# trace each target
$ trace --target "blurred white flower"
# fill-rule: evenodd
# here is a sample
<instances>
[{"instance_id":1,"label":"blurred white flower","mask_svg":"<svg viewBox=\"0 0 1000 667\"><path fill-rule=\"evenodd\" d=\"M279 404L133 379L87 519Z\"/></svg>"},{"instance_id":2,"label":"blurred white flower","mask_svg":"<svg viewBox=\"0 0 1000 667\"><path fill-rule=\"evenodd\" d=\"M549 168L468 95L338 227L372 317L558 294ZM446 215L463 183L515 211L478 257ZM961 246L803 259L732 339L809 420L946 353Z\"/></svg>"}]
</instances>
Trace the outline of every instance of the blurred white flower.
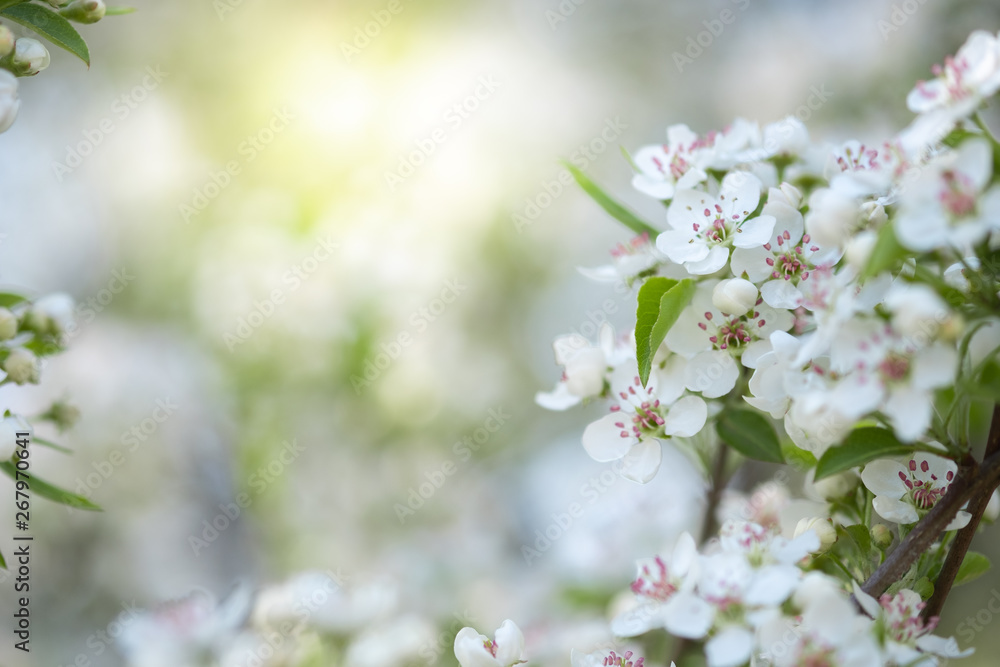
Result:
<instances>
[{"instance_id":1,"label":"blurred white flower","mask_svg":"<svg viewBox=\"0 0 1000 667\"><path fill-rule=\"evenodd\" d=\"M40 367L39 360L33 352L23 347L18 347L11 350L2 365L9 379L16 384L38 383L40 375Z\"/></svg>"},{"instance_id":2,"label":"blurred white flower","mask_svg":"<svg viewBox=\"0 0 1000 667\"><path fill-rule=\"evenodd\" d=\"M631 355L631 344L623 344L615 339L613 328L605 322L601 326L599 334L600 344L594 347L584 336L573 334L557 338L553 344L556 363L564 367L563 375L553 392L538 392L535 397L536 404L551 410L564 410L578 404L584 399L598 396L604 392L606 378L610 369L620 364Z\"/></svg>"},{"instance_id":3,"label":"blurred white flower","mask_svg":"<svg viewBox=\"0 0 1000 667\"><path fill-rule=\"evenodd\" d=\"M985 98L993 95L1000 87L1000 43L995 35L976 29L953 57L947 57L943 66L936 64L932 70L936 77L930 81L920 81L907 96L907 105L911 111L922 114L938 113L951 122L969 116L979 108Z\"/></svg>"},{"instance_id":4,"label":"blurred white flower","mask_svg":"<svg viewBox=\"0 0 1000 667\"><path fill-rule=\"evenodd\" d=\"M924 167L916 181L902 193L899 205L899 212L894 221L894 230L900 243L911 250L922 251L947 248L970 254L972 246L982 241L992 232L1000 228L1000 185L987 190L992 172L992 153L990 145L984 140L974 138L963 142L956 150L943 154Z\"/></svg>"},{"instance_id":5,"label":"blurred white flower","mask_svg":"<svg viewBox=\"0 0 1000 667\"><path fill-rule=\"evenodd\" d=\"M12 339L16 334L18 329L18 318L9 309L0 307L0 341Z\"/></svg>"},{"instance_id":6,"label":"blurred white flower","mask_svg":"<svg viewBox=\"0 0 1000 667\"><path fill-rule=\"evenodd\" d=\"M462 628L455 637L454 649L455 655L461 667L507 667L526 662L524 658L524 638L521 631L514 622L508 619L503 622L492 640L470 627Z\"/></svg>"},{"instance_id":7,"label":"blurred white flower","mask_svg":"<svg viewBox=\"0 0 1000 667\"><path fill-rule=\"evenodd\" d=\"M17 117L20 105L20 101L18 93L18 82L16 77L7 70L0 68L0 133L7 131L12 125ZM4 35L0 35L1 41ZM0 25L0 29L5 28Z\"/></svg>"},{"instance_id":8,"label":"blurred white flower","mask_svg":"<svg viewBox=\"0 0 1000 667\"><path fill-rule=\"evenodd\" d=\"M69 295L62 293L55 293L42 297L33 303L27 315L28 324L37 331L60 336L71 330L75 323L74 314L75 302Z\"/></svg>"}]
</instances>

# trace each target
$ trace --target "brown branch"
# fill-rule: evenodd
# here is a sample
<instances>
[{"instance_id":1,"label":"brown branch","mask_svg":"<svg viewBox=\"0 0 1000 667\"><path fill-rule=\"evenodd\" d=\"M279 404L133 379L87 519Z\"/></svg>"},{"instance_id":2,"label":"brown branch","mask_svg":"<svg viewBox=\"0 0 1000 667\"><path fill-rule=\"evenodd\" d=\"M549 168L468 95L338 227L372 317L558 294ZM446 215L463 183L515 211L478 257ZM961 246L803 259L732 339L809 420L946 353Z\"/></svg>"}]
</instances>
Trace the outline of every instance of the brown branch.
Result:
<instances>
[{"instance_id":1,"label":"brown branch","mask_svg":"<svg viewBox=\"0 0 1000 667\"><path fill-rule=\"evenodd\" d=\"M724 442L720 441L709 483L709 488L706 495L706 508L702 520L699 539L699 545L703 545L714 535L718 528L716 517L716 513L721 496L726 484L725 475L729 446ZM691 640L685 638L675 637L676 642L672 651L671 663L678 662L691 644Z\"/></svg>"},{"instance_id":2,"label":"brown branch","mask_svg":"<svg viewBox=\"0 0 1000 667\"><path fill-rule=\"evenodd\" d=\"M992 487L985 487L971 499L968 511L972 515L968 525L958 532L946 558L934 587L934 591L922 613L928 619L940 615L961 566L975 536L980 522L996 485ZM984 459L988 458L1000 450L1000 406L995 404Z\"/></svg>"},{"instance_id":3,"label":"brown branch","mask_svg":"<svg viewBox=\"0 0 1000 667\"><path fill-rule=\"evenodd\" d=\"M721 495L725 487L725 473L729 448L725 443L720 443L720 448L715 460L711 475L710 486L706 498L706 509L702 521L699 542L704 545L714 534L718 529L716 514Z\"/></svg>"},{"instance_id":4,"label":"brown branch","mask_svg":"<svg viewBox=\"0 0 1000 667\"><path fill-rule=\"evenodd\" d=\"M992 491L1000 480L1000 453L995 453L978 465L971 456L960 466L958 474L945 495L915 527L862 586L862 590L875 597L880 596L893 583L906 574L913 562L932 545L952 520L963 504L987 490Z\"/></svg>"}]
</instances>

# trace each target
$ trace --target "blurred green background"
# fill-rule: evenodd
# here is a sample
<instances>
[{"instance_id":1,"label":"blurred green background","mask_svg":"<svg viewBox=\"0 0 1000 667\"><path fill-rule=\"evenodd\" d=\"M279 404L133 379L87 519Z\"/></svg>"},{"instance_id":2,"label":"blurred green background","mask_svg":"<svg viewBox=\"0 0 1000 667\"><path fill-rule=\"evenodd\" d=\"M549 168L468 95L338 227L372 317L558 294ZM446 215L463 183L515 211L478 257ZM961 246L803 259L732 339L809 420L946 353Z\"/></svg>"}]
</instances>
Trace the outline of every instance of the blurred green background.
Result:
<instances>
[{"instance_id":1,"label":"blurred green background","mask_svg":"<svg viewBox=\"0 0 1000 667\"><path fill-rule=\"evenodd\" d=\"M586 281L574 267L605 264L608 248L628 237L577 189L559 184L559 158L577 158L591 177L654 221L663 210L629 188L630 171L618 149L659 141L667 125L684 121L702 133L742 116L765 124L799 110L815 139L880 139L909 123L904 94L975 28L1000 29L1000 6L993 2L784 1L690 2L567 0L343 2L241 0L137 2L138 13L83 27L94 53L91 69L54 49L51 69L21 83L22 115L0 142L0 282L35 294L66 290L78 300L81 326L67 353L48 364L40 388L3 390L6 404L29 414L56 396L72 396L84 412L80 425L59 439L77 453L40 452L35 468L105 507L100 515L36 503L32 654L25 656L0 641L0 662L7 665L70 665L81 653L95 665L122 665L113 642L94 640L129 602L145 607L204 588L221 597L236 584L267 585L306 569L340 570L356 582L390 581L399 595L395 609L448 636L420 653L417 664L454 664L449 645L460 613L488 632L510 616L525 630L533 664L568 664L568 650L602 637L607 600L632 579L634 558L650 554L698 523L701 483L683 457L669 451L661 474L646 488L620 481L590 486L607 469L587 459L578 437L600 406L555 415L533 406L533 395L557 381L550 339L573 330L587 335L602 318L628 326L633 296ZM993 573L954 594L941 625L946 632L986 607L1000 581ZM575 501L585 512L536 560L521 551ZM988 625L972 639L978 654L962 664L994 665L1000 634ZM251 502L211 541L205 527L243 492ZM725 9L735 18L699 52L689 46ZM1 583L0 617L13 610L9 579ZM980 538L979 551L1000 555L995 531ZM1 539L8 542L13 519L0 522ZM819 90L828 101L803 108Z\"/></svg>"}]
</instances>

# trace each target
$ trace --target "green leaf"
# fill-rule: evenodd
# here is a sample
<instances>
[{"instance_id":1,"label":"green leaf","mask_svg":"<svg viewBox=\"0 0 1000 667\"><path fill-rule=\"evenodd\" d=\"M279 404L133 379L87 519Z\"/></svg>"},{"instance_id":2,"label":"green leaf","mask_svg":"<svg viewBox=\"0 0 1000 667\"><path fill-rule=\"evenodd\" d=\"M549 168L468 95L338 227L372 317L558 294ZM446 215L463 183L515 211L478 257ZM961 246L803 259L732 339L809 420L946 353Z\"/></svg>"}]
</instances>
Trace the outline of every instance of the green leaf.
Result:
<instances>
[{"instance_id":1,"label":"green leaf","mask_svg":"<svg viewBox=\"0 0 1000 667\"><path fill-rule=\"evenodd\" d=\"M613 199L587 177L585 173L570 163L563 161L562 163L569 171L579 186L608 213L638 235L649 234L651 239L655 238L660 232L636 216L636 215Z\"/></svg>"},{"instance_id":2,"label":"green leaf","mask_svg":"<svg viewBox=\"0 0 1000 667\"><path fill-rule=\"evenodd\" d=\"M988 557L981 553L973 551L968 551L959 569L955 579L955 585L959 585L971 582L987 572L991 568L991 563Z\"/></svg>"},{"instance_id":3,"label":"green leaf","mask_svg":"<svg viewBox=\"0 0 1000 667\"><path fill-rule=\"evenodd\" d=\"M662 277L653 277L646 281L639 289L635 334L637 357L640 379L643 386L647 384L654 357L665 337L693 296L696 284L690 278L679 281Z\"/></svg>"},{"instance_id":4,"label":"green leaf","mask_svg":"<svg viewBox=\"0 0 1000 667\"><path fill-rule=\"evenodd\" d=\"M0 552L0 567L2 567L2 569L8 569L7 566L6 562L3 556L2 552Z\"/></svg>"},{"instance_id":5,"label":"green leaf","mask_svg":"<svg viewBox=\"0 0 1000 667\"><path fill-rule=\"evenodd\" d=\"M69 21L50 9L37 4L23 3L14 5L0 11L1 15L26 27L36 32L58 46L77 56L90 67L90 54L86 43Z\"/></svg>"},{"instance_id":6,"label":"green leaf","mask_svg":"<svg viewBox=\"0 0 1000 667\"><path fill-rule=\"evenodd\" d=\"M8 308L28 300L25 296L19 294L7 292L0 292L0 307Z\"/></svg>"},{"instance_id":7,"label":"green leaf","mask_svg":"<svg viewBox=\"0 0 1000 667\"><path fill-rule=\"evenodd\" d=\"M62 504L79 509L91 511L103 511L100 507L83 497L64 490L40 479L32 473L28 473L29 477L29 486L31 494ZM16 466L10 461L3 461L0 465L0 469L12 479L16 479Z\"/></svg>"},{"instance_id":8,"label":"green leaf","mask_svg":"<svg viewBox=\"0 0 1000 667\"><path fill-rule=\"evenodd\" d=\"M901 246L895 234L891 223L886 222L879 231L874 247L869 258L868 263L861 275L862 279L874 276L884 271L896 268L907 255L907 250Z\"/></svg>"},{"instance_id":9,"label":"green leaf","mask_svg":"<svg viewBox=\"0 0 1000 667\"><path fill-rule=\"evenodd\" d=\"M898 441L890 430L879 427L864 427L856 429L849 434L842 444L831 446L818 461L815 477L817 481L876 459L907 454L915 449Z\"/></svg>"},{"instance_id":10,"label":"green leaf","mask_svg":"<svg viewBox=\"0 0 1000 667\"><path fill-rule=\"evenodd\" d=\"M966 387L967 391L975 397L989 399L995 402L1000 402L1000 365L995 361L990 361L985 366L979 375L979 380L972 382L967 382Z\"/></svg>"},{"instance_id":11,"label":"green leaf","mask_svg":"<svg viewBox=\"0 0 1000 667\"><path fill-rule=\"evenodd\" d=\"M849 535L851 539L857 547L862 556L867 557L872 553L872 548L871 535L869 530L866 526L859 524L844 527L844 531Z\"/></svg>"},{"instance_id":12,"label":"green leaf","mask_svg":"<svg viewBox=\"0 0 1000 667\"><path fill-rule=\"evenodd\" d=\"M105 16L110 16L130 14L137 11L135 7L119 6L114 7L107 7L106 9Z\"/></svg>"},{"instance_id":13,"label":"green leaf","mask_svg":"<svg viewBox=\"0 0 1000 667\"><path fill-rule=\"evenodd\" d=\"M776 463L784 463L784 459L777 435L771 423L762 415L756 411L744 409L724 409L717 418L716 427L719 435L725 443L731 446L746 457L757 460Z\"/></svg>"},{"instance_id":14,"label":"green leaf","mask_svg":"<svg viewBox=\"0 0 1000 667\"><path fill-rule=\"evenodd\" d=\"M815 456L812 452L800 448L790 441L786 441L781 444L781 448L782 454L786 462L800 470L807 470L816 466L817 460Z\"/></svg>"},{"instance_id":15,"label":"green leaf","mask_svg":"<svg viewBox=\"0 0 1000 667\"><path fill-rule=\"evenodd\" d=\"M914 582L911 587L912 590L920 595L922 599L927 600L934 594L934 584L928 577L924 576Z\"/></svg>"}]
</instances>

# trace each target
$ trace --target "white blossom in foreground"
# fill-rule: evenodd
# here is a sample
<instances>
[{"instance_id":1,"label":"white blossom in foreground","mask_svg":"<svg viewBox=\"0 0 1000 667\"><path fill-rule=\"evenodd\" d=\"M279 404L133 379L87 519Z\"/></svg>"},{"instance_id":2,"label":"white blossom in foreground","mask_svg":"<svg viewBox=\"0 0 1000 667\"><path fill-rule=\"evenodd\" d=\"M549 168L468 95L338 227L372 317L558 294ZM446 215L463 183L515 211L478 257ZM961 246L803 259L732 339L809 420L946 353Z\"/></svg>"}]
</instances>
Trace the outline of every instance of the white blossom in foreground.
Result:
<instances>
[{"instance_id":1,"label":"white blossom in foreground","mask_svg":"<svg viewBox=\"0 0 1000 667\"><path fill-rule=\"evenodd\" d=\"M524 658L524 640L522 632L514 622L508 619L503 622L492 640L469 626L462 628L455 637L454 648L455 655L461 667L508 667L526 662Z\"/></svg>"},{"instance_id":2,"label":"white blossom in foreground","mask_svg":"<svg viewBox=\"0 0 1000 667\"><path fill-rule=\"evenodd\" d=\"M728 263L731 248L755 248L766 244L774 229L775 219L769 215L752 216L758 205L763 185L758 177L746 172L733 172L725 177L716 197L704 191L685 189L677 192L667 212L667 222L671 229L663 232L657 237L657 248L673 262L683 265L691 275L709 275L721 269Z\"/></svg>"},{"instance_id":3,"label":"white blossom in foreground","mask_svg":"<svg viewBox=\"0 0 1000 667\"><path fill-rule=\"evenodd\" d=\"M873 509L885 520L904 525L913 524L942 498L955 478L957 466L953 461L931 454L920 453L908 460L882 459L868 463L862 473L862 480L867 488L876 496L873 500ZM970 516L969 512L959 511L947 529L956 531L969 523Z\"/></svg>"},{"instance_id":4,"label":"white blossom in foreground","mask_svg":"<svg viewBox=\"0 0 1000 667\"><path fill-rule=\"evenodd\" d=\"M680 396L684 393L683 376L686 362L681 358L675 356L668 359L663 368L654 368L647 387L643 388L633 366L622 366L613 373L611 381L612 392L617 401L606 416L590 424L583 433L583 447L591 457L598 462L622 461L620 474L631 481L646 483L654 477L659 468L662 456L660 441L672 437L692 437L704 427L708 414L708 407L702 398L695 396Z\"/></svg>"}]
</instances>

